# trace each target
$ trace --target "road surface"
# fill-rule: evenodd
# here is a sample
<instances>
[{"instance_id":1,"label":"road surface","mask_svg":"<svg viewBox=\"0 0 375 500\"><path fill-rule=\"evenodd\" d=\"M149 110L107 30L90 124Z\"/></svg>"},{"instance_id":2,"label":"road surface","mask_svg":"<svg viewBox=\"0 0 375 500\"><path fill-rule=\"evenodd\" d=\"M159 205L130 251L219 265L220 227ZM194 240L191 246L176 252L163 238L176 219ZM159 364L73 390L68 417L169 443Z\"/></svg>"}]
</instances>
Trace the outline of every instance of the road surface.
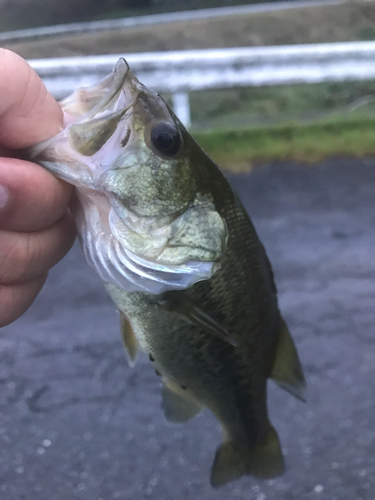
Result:
<instances>
[{"instance_id":1,"label":"road surface","mask_svg":"<svg viewBox=\"0 0 375 500\"><path fill-rule=\"evenodd\" d=\"M269 397L271 419L280 436L288 468L284 477L270 481L245 478L215 491L209 485L209 472L216 448L222 439L219 425L207 410L186 425L167 425L160 409L159 381L145 356L140 358L134 368L129 367L121 344L117 315L99 280L85 264L77 246L51 273L47 285L27 314L0 332L0 500L147 500L373 500L375 482L375 161L336 160L317 166L274 164L244 175L231 178L253 219L274 266L282 310L298 346L308 382L308 403L303 405L271 383Z\"/></svg>"}]
</instances>

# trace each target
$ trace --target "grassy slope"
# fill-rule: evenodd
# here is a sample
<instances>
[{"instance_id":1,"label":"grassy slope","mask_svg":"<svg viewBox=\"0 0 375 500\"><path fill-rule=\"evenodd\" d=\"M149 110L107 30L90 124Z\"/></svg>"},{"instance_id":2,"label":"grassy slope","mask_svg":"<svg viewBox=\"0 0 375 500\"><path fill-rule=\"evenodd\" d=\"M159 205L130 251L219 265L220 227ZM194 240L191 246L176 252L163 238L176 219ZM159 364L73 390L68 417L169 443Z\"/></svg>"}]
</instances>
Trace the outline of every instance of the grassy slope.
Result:
<instances>
[{"instance_id":1,"label":"grassy slope","mask_svg":"<svg viewBox=\"0 0 375 500\"><path fill-rule=\"evenodd\" d=\"M6 0L0 3L0 31L8 31L56 24L60 23L87 22L95 20L140 16L206 8L214 8L234 5L249 4L248 0L203 0L185 0L181 1L171 0L158 0L148 7L142 6L142 2L133 3L133 7L124 5L129 3L122 0L101 1L93 0L65 0L61 3L54 0Z\"/></svg>"},{"instance_id":2,"label":"grassy slope","mask_svg":"<svg viewBox=\"0 0 375 500\"><path fill-rule=\"evenodd\" d=\"M6 46L27 58L80 55L85 54L125 53L144 51L197 49L202 48L273 45L304 43L332 42L371 39L375 39L375 2L349 2L343 5L300 8L285 11L262 13L177 23L90 34L77 36L60 37L49 40L12 44Z\"/></svg>"},{"instance_id":3,"label":"grassy slope","mask_svg":"<svg viewBox=\"0 0 375 500\"><path fill-rule=\"evenodd\" d=\"M310 163L317 162L329 156L341 156L362 157L375 155L375 119L368 116L357 115L348 119L333 120L307 124L292 123L261 128L248 128L233 130L213 130L205 132L199 131L193 132L194 137L213 159L225 169L240 172L248 171L256 164L284 159Z\"/></svg>"}]
</instances>

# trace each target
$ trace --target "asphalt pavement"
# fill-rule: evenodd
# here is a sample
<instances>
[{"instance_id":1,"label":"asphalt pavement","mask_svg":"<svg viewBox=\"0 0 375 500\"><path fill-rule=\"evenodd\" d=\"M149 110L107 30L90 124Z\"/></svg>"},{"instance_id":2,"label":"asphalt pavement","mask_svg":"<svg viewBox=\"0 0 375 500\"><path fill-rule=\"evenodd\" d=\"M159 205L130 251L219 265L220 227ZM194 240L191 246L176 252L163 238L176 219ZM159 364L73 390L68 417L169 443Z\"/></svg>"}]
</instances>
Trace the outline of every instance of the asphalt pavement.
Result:
<instances>
[{"instance_id":1,"label":"asphalt pavement","mask_svg":"<svg viewBox=\"0 0 375 500\"><path fill-rule=\"evenodd\" d=\"M280 436L287 463L287 472L279 479L263 481L247 477L215 491L209 486L209 473L215 451L221 440L220 426L207 410L186 425L170 425L165 421L160 406L160 380L145 357L140 358L134 368L128 366L120 338L117 314L100 281L85 263L78 246L52 271L44 289L32 307L21 319L0 331L0 500L209 500L374 500L375 486L375 160L337 160L314 166L275 164L258 169L251 174L230 177L245 204L266 247L275 271L281 309L289 325L299 350L308 383L308 403L302 404L270 382L269 401L271 419Z\"/></svg>"}]
</instances>

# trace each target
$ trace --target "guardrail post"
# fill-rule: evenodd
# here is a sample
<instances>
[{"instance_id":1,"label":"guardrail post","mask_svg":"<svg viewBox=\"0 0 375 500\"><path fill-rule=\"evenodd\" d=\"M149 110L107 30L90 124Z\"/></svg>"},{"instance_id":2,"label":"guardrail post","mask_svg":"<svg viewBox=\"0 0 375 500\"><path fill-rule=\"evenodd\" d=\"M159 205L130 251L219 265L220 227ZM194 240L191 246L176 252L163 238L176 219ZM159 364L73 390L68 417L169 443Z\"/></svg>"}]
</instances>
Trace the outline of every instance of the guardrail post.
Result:
<instances>
[{"instance_id":1,"label":"guardrail post","mask_svg":"<svg viewBox=\"0 0 375 500\"><path fill-rule=\"evenodd\" d=\"M184 125L188 129L191 125L191 118L189 98L189 94L186 92L175 92L172 94L173 108L174 112Z\"/></svg>"}]
</instances>

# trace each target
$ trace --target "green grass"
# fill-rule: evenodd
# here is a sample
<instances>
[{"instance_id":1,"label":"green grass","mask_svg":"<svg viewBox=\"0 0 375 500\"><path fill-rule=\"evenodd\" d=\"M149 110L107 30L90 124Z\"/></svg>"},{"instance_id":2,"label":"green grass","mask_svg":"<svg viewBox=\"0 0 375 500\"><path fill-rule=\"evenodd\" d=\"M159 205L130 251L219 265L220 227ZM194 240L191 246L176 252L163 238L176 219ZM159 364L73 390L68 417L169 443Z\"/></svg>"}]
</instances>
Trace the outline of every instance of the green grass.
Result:
<instances>
[{"instance_id":1,"label":"green grass","mask_svg":"<svg viewBox=\"0 0 375 500\"><path fill-rule=\"evenodd\" d=\"M336 82L313 84L303 84L276 86L271 86L191 92L190 99L192 118L195 127L201 129L220 128L230 126L253 126L290 120L305 121L320 119L327 115L341 113L348 113L353 104L362 102L366 98L375 96L375 81ZM374 106L366 104L360 108L365 111L370 108L374 111Z\"/></svg>"},{"instance_id":2,"label":"green grass","mask_svg":"<svg viewBox=\"0 0 375 500\"><path fill-rule=\"evenodd\" d=\"M192 93L190 97L193 122L193 134L204 149L224 168L236 171L247 171L255 164L280 160L290 160L313 163L331 156L347 156L358 157L375 154L375 82L371 81L355 82L327 83L223 90Z\"/></svg>"},{"instance_id":3,"label":"green grass","mask_svg":"<svg viewBox=\"0 0 375 500\"><path fill-rule=\"evenodd\" d=\"M199 143L214 160L225 169L236 171L248 171L256 164L279 160L291 160L301 162L314 163L331 156L361 157L375 155L375 117L357 115L349 118L341 118L305 124L297 123L290 123L273 126L253 128L241 128L232 130L192 131L193 135Z\"/></svg>"}]
</instances>

